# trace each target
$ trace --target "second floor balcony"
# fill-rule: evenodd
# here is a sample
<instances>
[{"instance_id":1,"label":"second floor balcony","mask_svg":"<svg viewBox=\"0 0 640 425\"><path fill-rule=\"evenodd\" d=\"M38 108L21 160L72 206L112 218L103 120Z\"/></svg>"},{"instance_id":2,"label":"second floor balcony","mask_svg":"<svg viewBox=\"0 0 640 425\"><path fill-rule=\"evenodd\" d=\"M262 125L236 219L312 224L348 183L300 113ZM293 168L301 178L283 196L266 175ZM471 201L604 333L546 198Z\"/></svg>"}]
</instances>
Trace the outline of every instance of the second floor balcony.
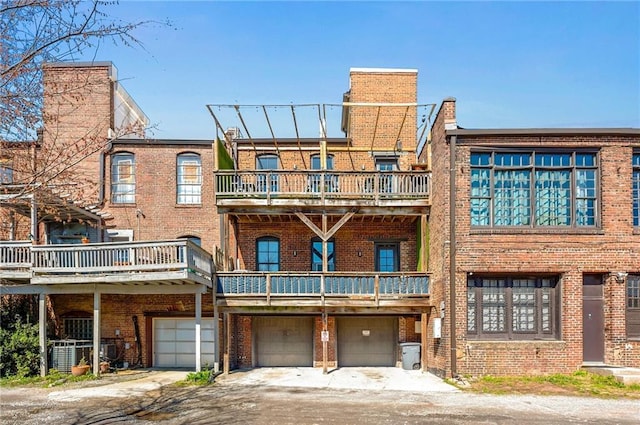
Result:
<instances>
[{"instance_id":1,"label":"second floor balcony","mask_svg":"<svg viewBox=\"0 0 640 425\"><path fill-rule=\"evenodd\" d=\"M396 307L429 305L429 276L422 272L409 273L405 272L386 273L376 272L266 272L235 271L237 272L217 272L216 279L218 297L224 298L223 303L226 307L266 306L319 307L323 306L334 307Z\"/></svg>"},{"instance_id":2,"label":"second floor balcony","mask_svg":"<svg viewBox=\"0 0 640 425\"><path fill-rule=\"evenodd\" d=\"M188 240L174 240L172 241L148 241L53 245L32 245L30 241L0 241L0 279L3 283L59 284L100 283L198 283L211 287L214 272L212 255Z\"/></svg>"},{"instance_id":3,"label":"second floor balcony","mask_svg":"<svg viewBox=\"0 0 640 425\"><path fill-rule=\"evenodd\" d=\"M416 214L423 214L430 205L431 183L431 173L424 171L363 171L359 172L326 170L249 170L220 170L215 172L215 188L216 204L220 212L264 212L267 206L269 212L289 212L293 210L312 210L316 208L330 208L336 212L357 208L366 213L383 213L393 207L395 213Z\"/></svg>"}]
</instances>

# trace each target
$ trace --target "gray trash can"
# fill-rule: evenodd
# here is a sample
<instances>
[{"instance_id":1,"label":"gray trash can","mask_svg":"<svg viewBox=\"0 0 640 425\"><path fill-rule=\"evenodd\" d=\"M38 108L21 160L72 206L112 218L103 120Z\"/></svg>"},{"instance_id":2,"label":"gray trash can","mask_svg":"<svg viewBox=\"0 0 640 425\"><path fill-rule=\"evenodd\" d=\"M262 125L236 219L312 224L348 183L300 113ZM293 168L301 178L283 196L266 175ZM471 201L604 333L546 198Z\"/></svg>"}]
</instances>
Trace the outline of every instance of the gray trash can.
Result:
<instances>
[{"instance_id":1,"label":"gray trash can","mask_svg":"<svg viewBox=\"0 0 640 425\"><path fill-rule=\"evenodd\" d=\"M402 365L403 369L408 370L420 370L420 361L421 343L411 342L406 343L400 343L402 350Z\"/></svg>"}]
</instances>

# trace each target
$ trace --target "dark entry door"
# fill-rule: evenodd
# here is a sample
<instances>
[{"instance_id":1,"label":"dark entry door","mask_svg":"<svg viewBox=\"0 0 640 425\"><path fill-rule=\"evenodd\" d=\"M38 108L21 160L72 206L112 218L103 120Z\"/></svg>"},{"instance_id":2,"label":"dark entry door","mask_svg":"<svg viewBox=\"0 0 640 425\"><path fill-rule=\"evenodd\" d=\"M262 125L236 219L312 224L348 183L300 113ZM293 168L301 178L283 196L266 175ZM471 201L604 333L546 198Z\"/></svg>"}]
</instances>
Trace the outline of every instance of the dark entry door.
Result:
<instances>
[{"instance_id":1,"label":"dark entry door","mask_svg":"<svg viewBox=\"0 0 640 425\"><path fill-rule=\"evenodd\" d=\"M604 362L604 311L603 288L603 281L601 275L584 275L583 280L583 362Z\"/></svg>"}]
</instances>

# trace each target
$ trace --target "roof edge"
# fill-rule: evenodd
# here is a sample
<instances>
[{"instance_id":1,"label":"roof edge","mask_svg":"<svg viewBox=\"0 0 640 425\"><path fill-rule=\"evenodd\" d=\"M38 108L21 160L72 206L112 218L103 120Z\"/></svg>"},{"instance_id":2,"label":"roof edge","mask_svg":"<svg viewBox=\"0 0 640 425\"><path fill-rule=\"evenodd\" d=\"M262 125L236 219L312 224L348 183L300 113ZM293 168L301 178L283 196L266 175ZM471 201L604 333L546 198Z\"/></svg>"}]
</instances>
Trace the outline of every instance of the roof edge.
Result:
<instances>
[{"instance_id":1,"label":"roof edge","mask_svg":"<svg viewBox=\"0 0 640 425\"><path fill-rule=\"evenodd\" d=\"M459 128L445 131L447 135L468 136L498 136L521 135L635 135L640 135L640 128L634 128L631 127L627 128L507 128L485 129L467 129Z\"/></svg>"}]
</instances>

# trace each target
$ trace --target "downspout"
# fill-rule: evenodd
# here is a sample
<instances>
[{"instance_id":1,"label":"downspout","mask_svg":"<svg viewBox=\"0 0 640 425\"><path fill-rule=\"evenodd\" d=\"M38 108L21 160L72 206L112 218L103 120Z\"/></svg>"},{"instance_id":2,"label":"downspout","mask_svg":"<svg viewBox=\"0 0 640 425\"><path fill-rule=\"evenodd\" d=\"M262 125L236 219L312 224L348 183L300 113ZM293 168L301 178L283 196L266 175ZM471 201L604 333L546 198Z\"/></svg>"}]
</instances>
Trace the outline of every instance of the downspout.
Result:
<instances>
[{"instance_id":1,"label":"downspout","mask_svg":"<svg viewBox=\"0 0 640 425\"><path fill-rule=\"evenodd\" d=\"M450 248L449 281L450 298L449 302L450 330L450 349L451 377L457 376L457 359L456 336L456 242L456 232L455 225L456 209L455 205L456 199L456 179L455 181L456 165L455 157L456 151L456 135L450 136L450 184L449 203L450 210L449 214L450 224L449 234Z\"/></svg>"}]
</instances>

